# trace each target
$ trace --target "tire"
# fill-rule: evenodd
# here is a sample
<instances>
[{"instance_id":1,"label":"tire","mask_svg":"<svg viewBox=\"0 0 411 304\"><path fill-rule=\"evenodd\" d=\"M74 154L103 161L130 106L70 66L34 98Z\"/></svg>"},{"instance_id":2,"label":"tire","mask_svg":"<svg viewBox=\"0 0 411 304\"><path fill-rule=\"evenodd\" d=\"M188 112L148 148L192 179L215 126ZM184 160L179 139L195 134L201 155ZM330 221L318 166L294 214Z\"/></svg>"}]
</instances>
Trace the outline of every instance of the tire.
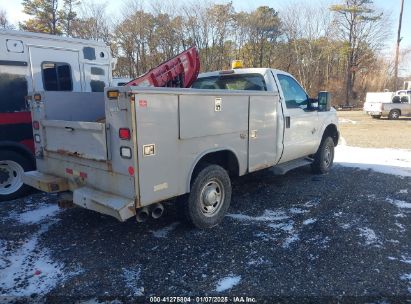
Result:
<instances>
[{"instance_id":1,"label":"tire","mask_svg":"<svg viewBox=\"0 0 411 304\"><path fill-rule=\"evenodd\" d=\"M223 220L224 216L230 205L232 191L230 178L226 170L217 165L208 165L200 170L195 177L189 194L184 206L187 221L198 228L203 229L211 228L219 224Z\"/></svg>"},{"instance_id":2,"label":"tire","mask_svg":"<svg viewBox=\"0 0 411 304\"><path fill-rule=\"evenodd\" d=\"M29 171L34 169L34 165L31 160L14 151L0 151L0 202L2 201L11 200L25 195L29 192L31 188L22 182L22 176L25 171Z\"/></svg>"},{"instance_id":3,"label":"tire","mask_svg":"<svg viewBox=\"0 0 411 304\"><path fill-rule=\"evenodd\" d=\"M322 139L322 141L318 150L314 156L314 161L311 165L311 166L313 173L318 174L324 174L328 172L331 168L333 164L334 156L334 142L332 138L330 137L326 137Z\"/></svg>"},{"instance_id":4,"label":"tire","mask_svg":"<svg viewBox=\"0 0 411 304\"><path fill-rule=\"evenodd\" d=\"M373 119L380 119L381 117L381 115L371 115Z\"/></svg>"},{"instance_id":5,"label":"tire","mask_svg":"<svg viewBox=\"0 0 411 304\"><path fill-rule=\"evenodd\" d=\"M399 119L400 115L400 111L398 110L391 110L388 116L389 119L391 120L395 120Z\"/></svg>"}]
</instances>

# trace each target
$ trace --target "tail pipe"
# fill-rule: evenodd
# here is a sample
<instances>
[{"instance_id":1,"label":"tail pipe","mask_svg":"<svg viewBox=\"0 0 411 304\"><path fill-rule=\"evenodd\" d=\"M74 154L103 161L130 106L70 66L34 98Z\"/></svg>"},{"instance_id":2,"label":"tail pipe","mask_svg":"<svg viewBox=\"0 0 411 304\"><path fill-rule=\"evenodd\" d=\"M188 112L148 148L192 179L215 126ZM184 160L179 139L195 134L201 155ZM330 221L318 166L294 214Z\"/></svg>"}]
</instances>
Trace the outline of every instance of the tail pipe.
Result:
<instances>
[{"instance_id":1,"label":"tail pipe","mask_svg":"<svg viewBox=\"0 0 411 304\"><path fill-rule=\"evenodd\" d=\"M143 207L143 208L137 210L136 218L137 222L145 222L149 217L149 211L147 207Z\"/></svg>"},{"instance_id":2,"label":"tail pipe","mask_svg":"<svg viewBox=\"0 0 411 304\"><path fill-rule=\"evenodd\" d=\"M151 214L152 218L156 219L160 218L163 214L164 210L164 206L160 203L155 203L151 209Z\"/></svg>"}]
</instances>

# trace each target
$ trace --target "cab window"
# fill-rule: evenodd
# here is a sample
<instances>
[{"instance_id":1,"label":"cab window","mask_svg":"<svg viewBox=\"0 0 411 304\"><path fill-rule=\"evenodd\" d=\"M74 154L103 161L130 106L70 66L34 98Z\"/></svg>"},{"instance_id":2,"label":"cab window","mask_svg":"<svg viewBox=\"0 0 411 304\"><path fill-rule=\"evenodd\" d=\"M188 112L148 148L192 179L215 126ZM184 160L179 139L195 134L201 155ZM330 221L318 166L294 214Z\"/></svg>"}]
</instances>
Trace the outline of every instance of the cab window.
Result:
<instances>
[{"instance_id":1,"label":"cab window","mask_svg":"<svg viewBox=\"0 0 411 304\"><path fill-rule=\"evenodd\" d=\"M306 93L302 87L298 83L298 82L291 77L283 74L278 74L277 76L279 80L285 99L286 107L290 109L297 108L306 109L308 104L308 97Z\"/></svg>"},{"instance_id":2,"label":"cab window","mask_svg":"<svg viewBox=\"0 0 411 304\"><path fill-rule=\"evenodd\" d=\"M42 70L43 82L44 89L47 91L72 91L73 87L71 69L70 65L67 63L43 62L41 66Z\"/></svg>"},{"instance_id":3,"label":"cab window","mask_svg":"<svg viewBox=\"0 0 411 304\"><path fill-rule=\"evenodd\" d=\"M199 89L213 89L236 90L248 90L265 91L267 90L265 82L263 76L259 74L232 74L230 75L219 75L208 77L199 78L193 83L192 88Z\"/></svg>"}]
</instances>

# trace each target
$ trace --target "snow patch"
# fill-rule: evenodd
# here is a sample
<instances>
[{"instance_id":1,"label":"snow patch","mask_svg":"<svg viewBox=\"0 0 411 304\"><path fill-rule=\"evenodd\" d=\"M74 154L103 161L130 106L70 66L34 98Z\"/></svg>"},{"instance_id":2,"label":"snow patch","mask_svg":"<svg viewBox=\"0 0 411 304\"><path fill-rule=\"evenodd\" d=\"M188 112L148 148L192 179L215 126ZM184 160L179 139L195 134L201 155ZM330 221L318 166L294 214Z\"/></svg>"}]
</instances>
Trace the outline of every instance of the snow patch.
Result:
<instances>
[{"instance_id":1,"label":"snow patch","mask_svg":"<svg viewBox=\"0 0 411 304\"><path fill-rule=\"evenodd\" d=\"M403 176L411 176L411 150L397 149L387 149L353 147L344 145L340 145L336 147L334 163L348 167L356 167L362 169L370 169L382 173Z\"/></svg>"},{"instance_id":2,"label":"snow patch","mask_svg":"<svg viewBox=\"0 0 411 304\"><path fill-rule=\"evenodd\" d=\"M244 221L268 222L272 222L284 220L289 218L290 217L286 215L284 211L279 211L265 210L262 216L259 216L255 217L242 214L228 214L227 216L237 220Z\"/></svg>"},{"instance_id":3,"label":"snow patch","mask_svg":"<svg viewBox=\"0 0 411 304\"><path fill-rule=\"evenodd\" d=\"M42 224L39 230L19 248L15 251L4 255L5 261L5 265L0 270L0 289L4 290L8 296L29 296L33 294L43 295L47 293L60 283L77 274L82 271L68 272L64 271L64 266L60 263L56 262L51 259L49 251L45 248L39 248L38 244L41 236L48 231L51 226L56 223L56 221L45 224Z\"/></svg>"},{"instance_id":4,"label":"snow patch","mask_svg":"<svg viewBox=\"0 0 411 304\"><path fill-rule=\"evenodd\" d=\"M292 214L302 214L308 212L307 210L304 210L300 208L290 208L289 211Z\"/></svg>"},{"instance_id":5,"label":"snow patch","mask_svg":"<svg viewBox=\"0 0 411 304\"><path fill-rule=\"evenodd\" d=\"M303 225L309 225L314 223L317 222L317 219L311 218L308 219L303 221Z\"/></svg>"},{"instance_id":6,"label":"snow patch","mask_svg":"<svg viewBox=\"0 0 411 304\"><path fill-rule=\"evenodd\" d=\"M293 235L288 236L283 243L282 247L285 248L289 248L291 244L295 242L300 240L300 239L298 234L291 234Z\"/></svg>"},{"instance_id":7,"label":"snow patch","mask_svg":"<svg viewBox=\"0 0 411 304\"><path fill-rule=\"evenodd\" d=\"M216 291L218 292L222 292L230 289L237 285L238 285L241 280L241 276L237 276L231 275L219 280L217 284Z\"/></svg>"},{"instance_id":8,"label":"snow patch","mask_svg":"<svg viewBox=\"0 0 411 304\"><path fill-rule=\"evenodd\" d=\"M360 234L361 237L365 238L365 244L368 245L374 245L378 246L382 244L381 243L374 230L373 230L369 228L359 228Z\"/></svg>"},{"instance_id":9,"label":"snow patch","mask_svg":"<svg viewBox=\"0 0 411 304\"><path fill-rule=\"evenodd\" d=\"M339 118L339 123L344 124L357 124L357 122L349 119L343 118Z\"/></svg>"},{"instance_id":10,"label":"snow patch","mask_svg":"<svg viewBox=\"0 0 411 304\"><path fill-rule=\"evenodd\" d=\"M57 214L61 212L61 209L56 205L43 204L39 205L37 209L31 210L21 213L13 213L8 217L19 222L23 224L38 224L42 222L47 219L51 219L55 217Z\"/></svg>"},{"instance_id":11,"label":"snow patch","mask_svg":"<svg viewBox=\"0 0 411 304\"><path fill-rule=\"evenodd\" d=\"M401 194L408 194L408 189L401 189L401 191L400 189L398 193Z\"/></svg>"},{"instance_id":12,"label":"snow patch","mask_svg":"<svg viewBox=\"0 0 411 304\"><path fill-rule=\"evenodd\" d=\"M170 225L163 228L155 231L150 231L152 232L154 237L161 238L166 238L170 232L174 230L179 224L179 222L175 222Z\"/></svg>"},{"instance_id":13,"label":"snow patch","mask_svg":"<svg viewBox=\"0 0 411 304\"><path fill-rule=\"evenodd\" d=\"M127 287L131 290L133 294L131 295L136 296L143 296L144 294L144 287L139 286L141 279L141 269L139 266L134 269L127 269L123 268L123 273L122 275Z\"/></svg>"},{"instance_id":14,"label":"snow patch","mask_svg":"<svg viewBox=\"0 0 411 304\"><path fill-rule=\"evenodd\" d=\"M411 203L409 203L405 201L399 200L388 198L386 198L386 201L396 206L401 209L411 209Z\"/></svg>"}]
</instances>

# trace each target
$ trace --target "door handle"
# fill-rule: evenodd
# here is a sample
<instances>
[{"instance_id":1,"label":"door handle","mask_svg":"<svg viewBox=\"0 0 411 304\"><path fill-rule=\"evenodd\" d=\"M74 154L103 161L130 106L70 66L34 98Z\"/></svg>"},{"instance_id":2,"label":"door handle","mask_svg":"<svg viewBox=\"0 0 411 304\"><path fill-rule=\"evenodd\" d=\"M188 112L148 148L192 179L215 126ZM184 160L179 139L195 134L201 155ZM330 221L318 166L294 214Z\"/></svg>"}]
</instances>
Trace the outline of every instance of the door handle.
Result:
<instances>
[{"instance_id":1,"label":"door handle","mask_svg":"<svg viewBox=\"0 0 411 304\"><path fill-rule=\"evenodd\" d=\"M291 123L290 118L290 116L286 116L285 118L286 122L286 128L290 128Z\"/></svg>"}]
</instances>

